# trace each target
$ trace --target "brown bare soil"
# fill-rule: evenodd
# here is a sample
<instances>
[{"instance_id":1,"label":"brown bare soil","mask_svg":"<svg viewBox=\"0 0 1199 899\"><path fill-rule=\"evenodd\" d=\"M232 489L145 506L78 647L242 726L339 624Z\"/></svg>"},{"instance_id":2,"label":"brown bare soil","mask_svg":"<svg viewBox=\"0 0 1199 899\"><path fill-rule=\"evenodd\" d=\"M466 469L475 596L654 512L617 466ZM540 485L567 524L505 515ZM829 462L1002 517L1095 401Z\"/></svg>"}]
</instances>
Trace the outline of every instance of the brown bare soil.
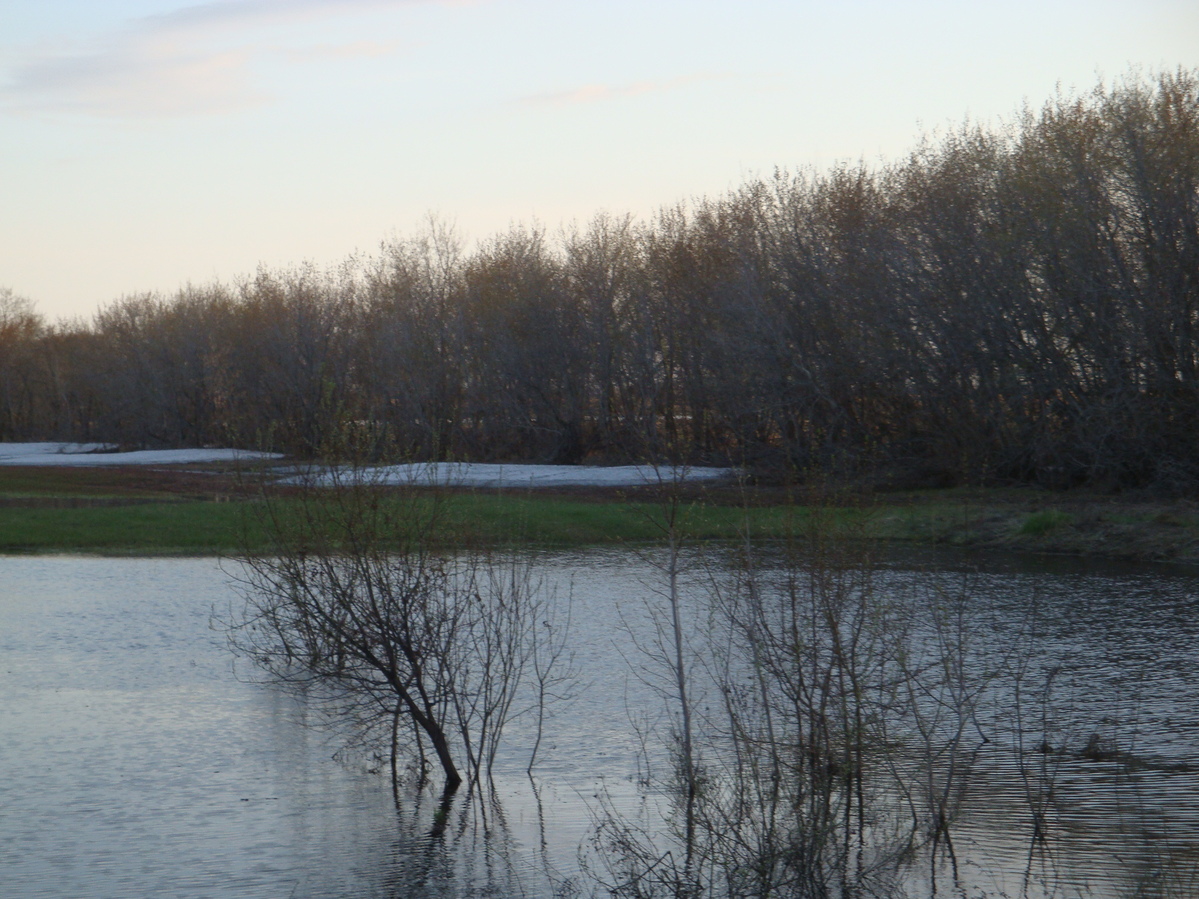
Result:
<instances>
[{"instance_id":1,"label":"brown bare soil","mask_svg":"<svg viewBox=\"0 0 1199 899\"><path fill-rule=\"evenodd\" d=\"M126 505L154 502L209 501L240 497L252 492L252 488L238 472L211 466L187 466L69 467L0 467L0 507L70 507Z\"/></svg>"}]
</instances>

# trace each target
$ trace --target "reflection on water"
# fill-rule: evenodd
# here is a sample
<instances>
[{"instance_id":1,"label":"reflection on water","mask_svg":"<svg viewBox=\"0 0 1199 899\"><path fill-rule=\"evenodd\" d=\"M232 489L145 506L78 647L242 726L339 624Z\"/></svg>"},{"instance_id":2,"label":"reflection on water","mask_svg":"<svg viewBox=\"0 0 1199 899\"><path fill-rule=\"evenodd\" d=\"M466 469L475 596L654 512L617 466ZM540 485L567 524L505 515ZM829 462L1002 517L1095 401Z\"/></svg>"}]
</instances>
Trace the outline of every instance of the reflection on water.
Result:
<instances>
[{"instance_id":1,"label":"reflection on water","mask_svg":"<svg viewBox=\"0 0 1199 899\"><path fill-rule=\"evenodd\" d=\"M239 673L210 615L233 598L227 575L215 561L0 557L0 896L44 897L553 895L579 883L577 849L587 841L590 809L601 791L626 808L638 801L639 745L631 720L653 722L658 703L622 656L621 621L635 622L655 569L633 556L594 552L546 557L540 568L561 596L573 595L576 657L586 687L570 707L554 710L533 783L524 776L528 742L519 732L498 764L495 803L459 797L446 809L429 793L405 792L396 803L386 777L368 772L369 760L339 755L340 739L326 728L306 726L305 704ZM915 570L933 568L970 591L975 637L997 646L1030 621L1024 611L1035 600L1036 657L1029 662L1028 710L1048 696L1053 700L1052 744L1026 754L1023 767L999 741L982 749L963 817L954 830L960 876L978 893L1020 895L1031 870L1043 895L1150 895L1173 875L1172 895L1189 895L1186 878L1199 859L1199 721L1194 694L1199 670L1199 583L1190 571L1160 567L910 554L891 560L880 582L900 590ZM1041 811L1046 841L1033 841L1032 808Z\"/></svg>"}]
</instances>

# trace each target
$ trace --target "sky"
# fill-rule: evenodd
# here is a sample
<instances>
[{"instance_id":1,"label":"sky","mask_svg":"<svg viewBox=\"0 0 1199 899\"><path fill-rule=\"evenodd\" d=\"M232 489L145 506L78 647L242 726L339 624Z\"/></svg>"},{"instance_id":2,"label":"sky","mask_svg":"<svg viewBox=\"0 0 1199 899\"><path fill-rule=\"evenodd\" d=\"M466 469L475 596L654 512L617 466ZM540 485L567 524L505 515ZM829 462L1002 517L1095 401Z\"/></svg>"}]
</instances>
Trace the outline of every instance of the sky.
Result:
<instances>
[{"instance_id":1,"label":"sky","mask_svg":"<svg viewBox=\"0 0 1199 899\"><path fill-rule=\"evenodd\" d=\"M84 317L122 296L160 293L310 262L323 268L417 232L432 218L455 227L468 246L517 225L540 225L552 234L605 212L648 218L663 206L722 193L776 169L824 171L840 163L879 165L903 159L920 140L971 121L996 126L1062 92L1084 92L1130 73L1199 68L1199 3L1194 0L839 0L82 0L0 0L0 286L29 299L49 321Z\"/></svg>"}]
</instances>

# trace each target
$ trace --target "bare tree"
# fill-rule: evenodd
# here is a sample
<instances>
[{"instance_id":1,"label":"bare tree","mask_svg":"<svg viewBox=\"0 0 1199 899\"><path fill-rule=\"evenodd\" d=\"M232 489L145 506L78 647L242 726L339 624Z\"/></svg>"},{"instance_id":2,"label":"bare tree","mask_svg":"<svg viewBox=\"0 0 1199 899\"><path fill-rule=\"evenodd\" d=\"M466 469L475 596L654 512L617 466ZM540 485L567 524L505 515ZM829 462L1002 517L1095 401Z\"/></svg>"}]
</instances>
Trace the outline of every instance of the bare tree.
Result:
<instances>
[{"instance_id":1,"label":"bare tree","mask_svg":"<svg viewBox=\"0 0 1199 899\"><path fill-rule=\"evenodd\" d=\"M409 240L392 242L384 246L382 257L368 274L367 296L357 327L355 358L360 390L372 420L386 425L395 444L416 457L443 460L461 455L463 448L468 363L463 302L463 262L460 241L452 229L433 220L425 231Z\"/></svg>"},{"instance_id":2,"label":"bare tree","mask_svg":"<svg viewBox=\"0 0 1199 899\"><path fill-rule=\"evenodd\" d=\"M36 374L36 353L37 341L44 331L44 324L30 301L17 295L9 288L0 288L0 440L27 435L33 431L39 392Z\"/></svg>"},{"instance_id":3,"label":"bare tree","mask_svg":"<svg viewBox=\"0 0 1199 899\"><path fill-rule=\"evenodd\" d=\"M245 604L230 620L231 644L281 683L315 687L336 706L386 734L394 776L402 753L424 768L427 742L451 793L467 778L472 786L489 777L507 725L520 714L538 714L556 676L551 667L561 655L561 638L544 624L555 620L524 563L490 553L469 552L452 526L445 499L435 491L387 488L358 466L326 470L327 487L313 480L294 497L276 497L264 504L267 525L277 541L271 553L245 558Z\"/></svg>"},{"instance_id":4,"label":"bare tree","mask_svg":"<svg viewBox=\"0 0 1199 899\"><path fill-rule=\"evenodd\" d=\"M661 461L686 444L688 460L750 464L768 476L850 477L899 486L1005 482L1192 490L1199 478L1199 210L1199 72L1180 70L1148 78L1136 73L1082 95L1060 95L997 129L968 126L922 142L906 160L887 167L844 166L750 182L729 194L668 208L640 227L627 217L603 216L553 242L539 226L514 228L466 252L451 230L434 224L411 240L387 243L376 261L352 259L334 270L262 271L231 290L216 285L117 301L90 323L20 331L3 325L4 433L178 444L234 439L276 445L312 458L339 421L353 418L420 458Z\"/></svg>"},{"instance_id":5,"label":"bare tree","mask_svg":"<svg viewBox=\"0 0 1199 899\"><path fill-rule=\"evenodd\" d=\"M928 858L934 885L945 858L956 876L952 829L980 748L987 740L977 710L1000 669L972 651L963 595L947 591L939 580L919 577L903 590L884 583L884 574L861 545L835 538L832 523L817 515L784 547L756 547L748 534L731 567L716 566L706 595L689 592L684 602L709 611L706 627L679 625L680 589L674 552L664 566L670 601L650 610L649 636L640 641L664 672L662 690L676 710L671 775L659 788L668 801L644 818L629 817L601 799L593 835L597 878L613 895L632 897L847 897L903 894L908 861Z\"/></svg>"}]
</instances>

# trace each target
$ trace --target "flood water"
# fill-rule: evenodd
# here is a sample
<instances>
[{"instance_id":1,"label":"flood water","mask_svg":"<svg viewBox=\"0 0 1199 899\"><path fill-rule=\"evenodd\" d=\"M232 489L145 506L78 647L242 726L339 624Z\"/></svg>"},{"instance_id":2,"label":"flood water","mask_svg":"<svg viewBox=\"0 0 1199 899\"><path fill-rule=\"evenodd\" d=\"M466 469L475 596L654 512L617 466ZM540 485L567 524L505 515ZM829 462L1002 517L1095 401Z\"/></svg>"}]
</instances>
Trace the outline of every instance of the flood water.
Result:
<instances>
[{"instance_id":1,"label":"flood water","mask_svg":"<svg viewBox=\"0 0 1199 899\"><path fill-rule=\"evenodd\" d=\"M531 734L518 728L497 769L495 802L459 800L444 810L430 793L393 788L370 754L345 750L345 738L299 697L264 684L229 649L213 617L235 600L230 563L192 559L0 557L0 897L431 897L588 895L595 887L578 867L601 792L619 807L636 807L644 773L637 724L653 744L661 708L621 622L634 626L662 573L652 563L629 552L598 551L544 556L537 569L561 598L572 597L573 642L581 687L571 704L553 711L532 780L525 775ZM1191 569L1055 560L910 553L890 559L878 577L882 589L898 589L933 570L950 589L968 590L975 642L996 648L1017 631L1031 633L1036 650L1027 660L1029 709L1052 692L1054 753L1030 753L1021 769L1007 743L983 746L954 835L961 895L1199 896L1199 579ZM1044 812L1046 841L1031 841L1031 794Z\"/></svg>"}]
</instances>

